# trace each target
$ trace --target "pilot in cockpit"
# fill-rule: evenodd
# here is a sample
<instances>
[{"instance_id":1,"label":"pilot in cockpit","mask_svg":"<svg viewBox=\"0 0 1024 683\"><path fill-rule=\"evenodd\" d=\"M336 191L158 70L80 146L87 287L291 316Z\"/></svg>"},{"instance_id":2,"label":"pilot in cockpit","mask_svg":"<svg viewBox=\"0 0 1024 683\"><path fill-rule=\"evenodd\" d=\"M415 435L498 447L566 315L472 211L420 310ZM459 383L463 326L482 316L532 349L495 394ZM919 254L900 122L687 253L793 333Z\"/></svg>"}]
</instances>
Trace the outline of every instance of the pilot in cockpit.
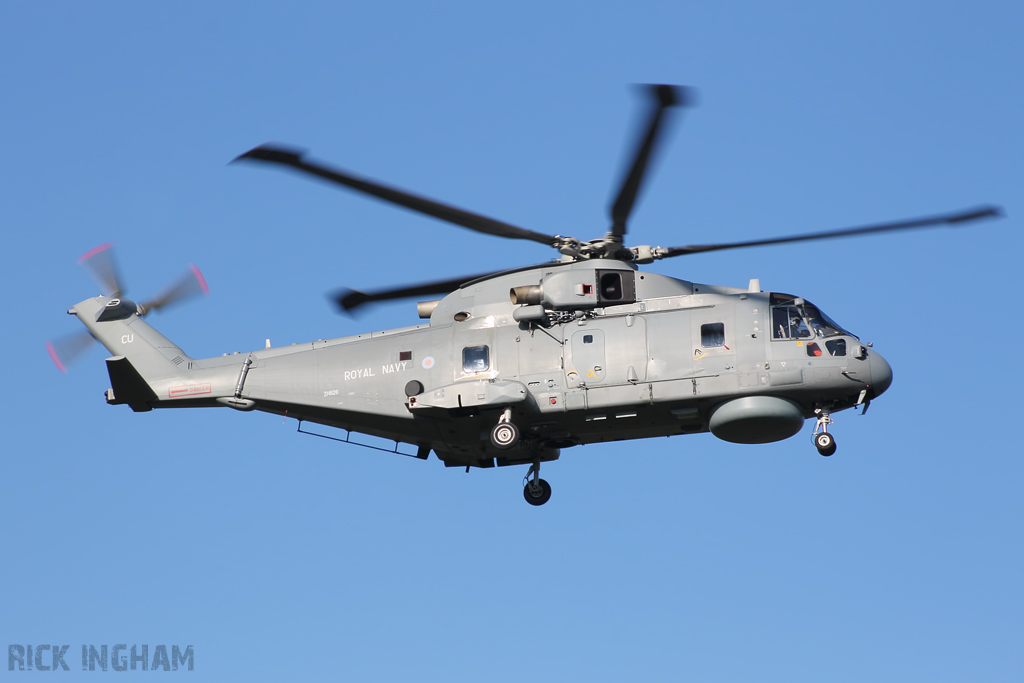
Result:
<instances>
[{"instance_id":1,"label":"pilot in cockpit","mask_svg":"<svg viewBox=\"0 0 1024 683\"><path fill-rule=\"evenodd\" d=\"M796 309L794 307L790 318L790 328L792 336L796 338L808 338L813 336L803 318L796 313Z\"/></svg>"}]
</instances>

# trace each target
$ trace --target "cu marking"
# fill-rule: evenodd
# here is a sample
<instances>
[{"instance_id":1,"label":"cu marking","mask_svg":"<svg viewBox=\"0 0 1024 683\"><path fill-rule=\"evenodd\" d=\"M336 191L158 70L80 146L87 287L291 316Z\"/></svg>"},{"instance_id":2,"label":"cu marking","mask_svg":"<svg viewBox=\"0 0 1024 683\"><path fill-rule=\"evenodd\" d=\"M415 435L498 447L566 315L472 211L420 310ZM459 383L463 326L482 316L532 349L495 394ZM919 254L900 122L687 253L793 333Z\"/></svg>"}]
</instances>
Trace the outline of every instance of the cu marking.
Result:
<instances>
[{"instance_id":1,"label":"cu marking","mask_svg":"<svg viewBox=\"0 0 1024 683\"><path fill-rule=\"evenodd\" d=\"M134 334L126 334L121 336L121 343L123 344L132 343L134 340Z\"/></svg>"}]
</instances>

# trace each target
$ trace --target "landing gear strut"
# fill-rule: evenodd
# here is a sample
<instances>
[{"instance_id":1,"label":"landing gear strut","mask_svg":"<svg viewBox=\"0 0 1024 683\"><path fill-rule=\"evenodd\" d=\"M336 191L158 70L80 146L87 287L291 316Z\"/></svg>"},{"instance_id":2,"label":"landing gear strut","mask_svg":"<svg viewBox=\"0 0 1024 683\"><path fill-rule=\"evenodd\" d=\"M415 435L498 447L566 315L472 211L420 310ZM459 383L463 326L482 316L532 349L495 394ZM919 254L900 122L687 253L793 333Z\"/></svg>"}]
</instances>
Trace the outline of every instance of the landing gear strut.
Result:
<instances>
[{"instance_id":1,"label":"landing gear strut","mask_svg":"<svg viewBox=\"0 0 1024 683\"><path fill-rule=\"evenodd\" d=\"M550 499L552 491L551 486L544 480L539 478L540 459L533 462L525 478L524 495L525 500L530 504L534 506L539 506L544 504Z\"/></svg>"},{"instance_id":2,"label":"landing gear strut","mask_svg":"<svg viewBox=\"0 0 1024 683\"><path fill-rule=\"evenodd\" d=\"M818 408L814 411L818 416L813 435L813 439L816 447L820 455L827 457L832 455L836 452L837 448L835 440L831 434L827 431L828 425L834 423L827 410Z\"/></svg>"},{"instance_id":3,"label":"landing gear strut","mask_svg":"<svg viewBox=\"0 0 1024 683\"><path fill-rule=\"evenodd\" d=\"M511 408L505 410L497 425L491 430L490 437L492 445L499 449L505 450L515 447L518 443L520 439L520 434L519 430L511 421Z\"/></svg>"}]
</instances>

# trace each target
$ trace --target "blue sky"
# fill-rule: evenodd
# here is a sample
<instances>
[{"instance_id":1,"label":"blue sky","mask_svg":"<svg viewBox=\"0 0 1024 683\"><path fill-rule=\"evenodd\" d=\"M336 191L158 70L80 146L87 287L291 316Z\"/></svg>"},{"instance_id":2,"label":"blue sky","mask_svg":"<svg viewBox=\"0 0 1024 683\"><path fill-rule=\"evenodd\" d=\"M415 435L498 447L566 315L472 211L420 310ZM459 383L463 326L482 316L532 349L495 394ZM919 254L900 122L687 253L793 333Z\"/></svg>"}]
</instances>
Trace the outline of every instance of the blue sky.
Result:
<instances>
[{"instance_id":1,"label":"blue sky","mask_svg":"<svg viewBox=\"0 0 1024 683\"><path fill-rule=\"evenodd\" d=\"M2 419L4 549L0 558L1 644L70 643L65 680L115 675L79 673L81 644L194 645L194 680L397 680L1008 681L1022 677L1022 458L1016 426L1022 373L1015 344L1023 330L1013 302L1020 282L1023 9L1010 2L728 3L519 3L497 6L474 3L140 4L7 3L0 9L4 142L0 199L7 250ZM334 314L324 294L340 285L373 288L538 262L551 256L541 245L489 238L268 168L226 162L269 139L299 145L349 170L539 231L596 238L608 227L607 210L638 116L637 81L697 86L701 104L682 115L651 174L631 223L632 243L670 245L747 239L850 226L997 202L1010 217L964 228L702 255L660 262L650 270L699 282L738 286L757 276L765 289L802 294L880 351L894 367L894 385L864 416L837 415L838 455L821 459L804 433L776 445L738 446L704 435L570 449L543 471L555 494L544 508L529 508L520 493L524 467L465 472L297 435L292 421L224 410L133 412L103 404L105 353L96 349L65 376L53 369L44 340L78 329L64 310L97 290L74 260L97 244L113 240L131 296L143 299L194 261L213 289L208 299L154 316L151 323L195 357L415 324L412 302L385 305L354 321Z\"/></svg>"}]
</instances>

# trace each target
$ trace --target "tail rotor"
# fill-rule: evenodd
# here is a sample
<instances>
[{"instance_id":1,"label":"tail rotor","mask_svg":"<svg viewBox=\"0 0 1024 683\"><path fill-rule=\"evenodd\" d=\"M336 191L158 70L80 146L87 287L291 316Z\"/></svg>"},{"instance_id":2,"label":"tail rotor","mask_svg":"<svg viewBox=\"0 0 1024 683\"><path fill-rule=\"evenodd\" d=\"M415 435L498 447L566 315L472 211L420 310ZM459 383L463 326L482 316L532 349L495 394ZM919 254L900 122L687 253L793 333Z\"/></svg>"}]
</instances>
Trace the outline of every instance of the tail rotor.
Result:
<instances>
[{"instance_id":1,"label":"tail rotor","mask_svg":"<svg viewBox=\"0 0 1024 683\"><path fill-rule=\"evenodd\" d=\"M47 352L57 368L64 373L68 373L68 367L79 359L98 342L89 332L84 332L71 334L46 341Z\"/></svg>"},{"instance_id":2,"label":"tail rotor","mask_svg":"<svg viewBox=\"0 0 1024 683\"><path fill-rule=\"evenodd\" d=\"M194 264L189 264L188 269L176 280L155 297L139 304L138 308L140 317L144 316L150 312L156 311L169 306L202 295L209 296L209 289L204 276Z\"/></svg>"},{"instance_id":3,"label":"tail rotor","mask_svg":"<svg viewBox=\"0 0 1024 683\"><path fill-rule=\"evenodd\" d=\"M136 307L137 316L143 317L150 313L199 296L209 296L209 290L205 277L194 264L189 264L188 269L157 295L138 304L130 303ZM86 252L77 261L88 273L100 288L103 294L112 299L122 299L127 291L120 278L112 250L113 244L108 242ZM55 338L46 342L46 349L52 361L59 370L66 373L69 367L86 353L97 341L88 331Z\"/></svg>"},{"instance_id":4,"label":"tail rotor","mask_svg":"<svg viewBox=\"0 0 1024 683\"><path fill-rule=\"evenodd\" d=\"M120 298L125 292L120 286L116 267L113 259L112 250L113 244L109 242L91 249L76 260L89 274L100 287L104 295L114 298Z\"/></svg>"}]
</instances>

